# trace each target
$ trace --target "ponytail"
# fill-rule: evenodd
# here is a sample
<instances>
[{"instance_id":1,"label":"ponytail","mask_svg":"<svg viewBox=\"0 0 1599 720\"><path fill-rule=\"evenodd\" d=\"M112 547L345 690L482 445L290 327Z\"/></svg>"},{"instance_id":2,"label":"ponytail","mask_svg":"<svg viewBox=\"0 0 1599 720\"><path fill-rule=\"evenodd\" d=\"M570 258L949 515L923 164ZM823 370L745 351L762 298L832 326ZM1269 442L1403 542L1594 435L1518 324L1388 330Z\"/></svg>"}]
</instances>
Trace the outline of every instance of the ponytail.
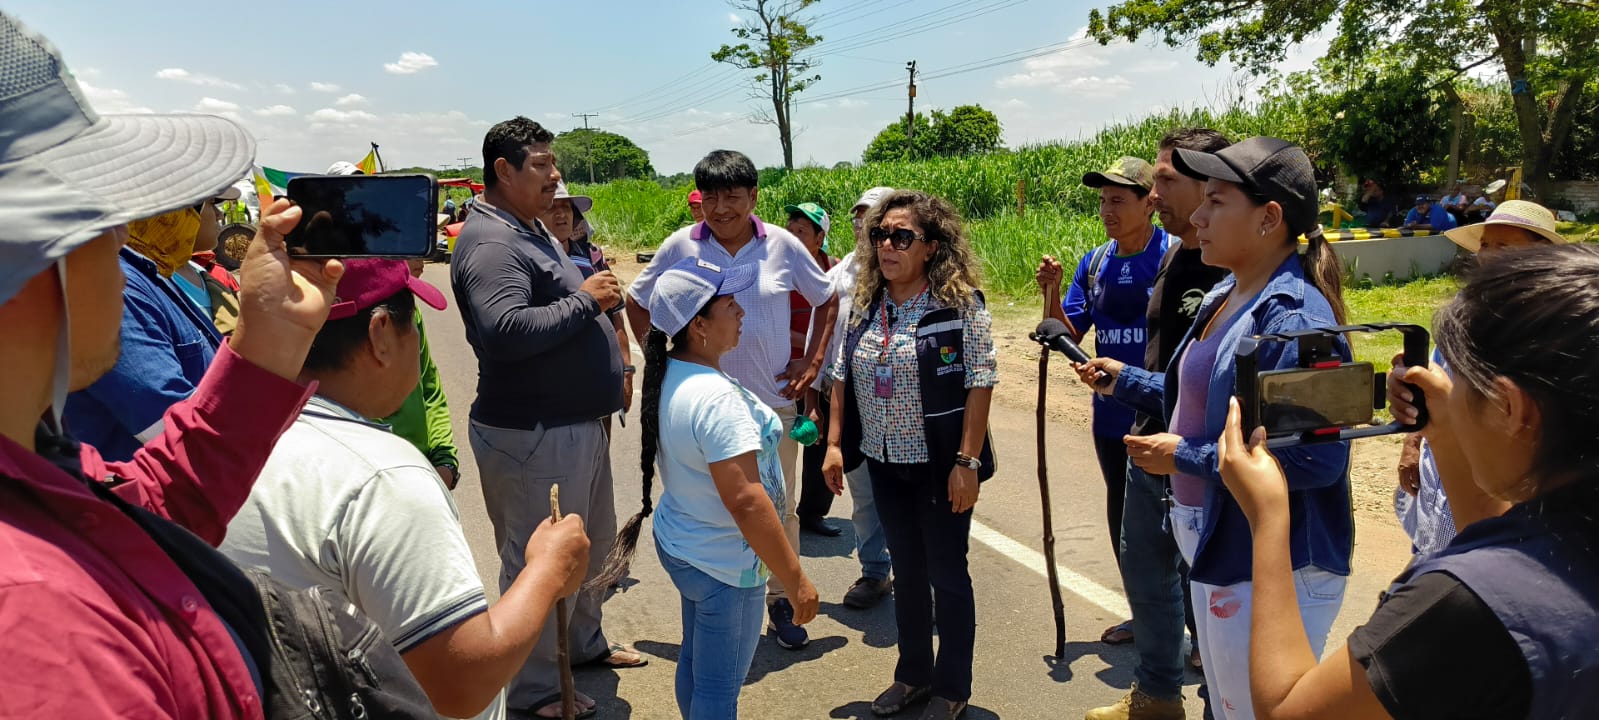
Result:
<instances>
[{"instance_id":1,"label":"ponytail","mask_svg":"<svg viewBox=\"0 0 1599 720\"><path fill-rule=\"evenodd\" d=\"M1301 267L1304 274L1314 287L1321 292L1331 306L1336 321L1340 326L1347 323L1347 308L1342 296L1342 267L1339 259L1326 238L1321 227L1318 225L1303 234L1308 243L1307 250L1300 257ZM1290 233L1291 238L1297 234Z\"/></svg>"},{"instance_id":2,"label":"ponytail","mask_svg":"<svg viewBox=\"0 0 1599 720\"><path fill-rule=\"evenodd\" d=\"M620 530L599 571L585 584L584 589L603 591L618 583L627 576L637 545L643 520L653 512L652 490L659 439L659 415L661 395L668 358L668 336L660 330L651 328L645 341L645 362L640 413L641 441L640 465L642 476L642 508ZM686 328L676 342L681 345L686 337Z\"/></svg>"}]
</instances>

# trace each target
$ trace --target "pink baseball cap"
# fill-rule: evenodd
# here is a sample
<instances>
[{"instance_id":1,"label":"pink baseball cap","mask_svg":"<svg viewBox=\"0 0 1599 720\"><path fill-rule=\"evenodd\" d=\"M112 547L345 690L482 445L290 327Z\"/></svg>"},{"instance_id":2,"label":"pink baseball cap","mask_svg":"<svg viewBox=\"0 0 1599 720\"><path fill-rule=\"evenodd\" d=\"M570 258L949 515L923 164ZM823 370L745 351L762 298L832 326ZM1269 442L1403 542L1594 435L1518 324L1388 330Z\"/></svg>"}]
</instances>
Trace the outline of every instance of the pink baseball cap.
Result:
<instances>
[{"instance_id":1,"label":"pink baseball cap","mask_svg":"<svg viewBox=\"0 0 1599 720\"><path fill-rule=\"evenodd\" d=\"M702 204L703 198L702 192L696 189L690 192L688 196L687 202L691 204L700 203Z\"/></svg>"},{"instance_id":2,"label":"pink baseball cap","mask_svg":"<svg viewBox=\"0 0 1599 720\"><path fill-rule=\"evenodd\" d=\"M406 261L386 259L352 259L344 261L345 272L340 280L328 320L337 320L351 317L406 289L410 290L420 301L437 310L447 309L446 299L441 291L429 283L411 276Z\"/></svg>"}]
</instances>

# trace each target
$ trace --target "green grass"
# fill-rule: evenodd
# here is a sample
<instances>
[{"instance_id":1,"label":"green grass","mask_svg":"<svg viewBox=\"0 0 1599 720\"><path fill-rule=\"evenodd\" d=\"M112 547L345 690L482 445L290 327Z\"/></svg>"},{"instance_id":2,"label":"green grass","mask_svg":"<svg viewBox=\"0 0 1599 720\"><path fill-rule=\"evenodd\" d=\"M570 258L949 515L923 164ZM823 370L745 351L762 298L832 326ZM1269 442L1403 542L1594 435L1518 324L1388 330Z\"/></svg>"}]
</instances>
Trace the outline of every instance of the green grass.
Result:
<instances>
[{"instance_id":1,"label":"green grass","mask_svg":"<svg viewBox=\"0 0 1599 720\"><path fill-rule=\"evenodd\" d=\"M1350 323L1399 322L1415 324L1431 329L1433 313L1457 293L1461 285L1459 280L1451 275L1414 280L1403 284L1380 286L1368 289L1345 289L1344 297L1349 309ZM1402 350L1402 335L1389 331L1388 333L1354 335L1354 351L1357 361L1370 362L1381 372L1391 368L1391 358Z\"/></svg>"}]
</instances>

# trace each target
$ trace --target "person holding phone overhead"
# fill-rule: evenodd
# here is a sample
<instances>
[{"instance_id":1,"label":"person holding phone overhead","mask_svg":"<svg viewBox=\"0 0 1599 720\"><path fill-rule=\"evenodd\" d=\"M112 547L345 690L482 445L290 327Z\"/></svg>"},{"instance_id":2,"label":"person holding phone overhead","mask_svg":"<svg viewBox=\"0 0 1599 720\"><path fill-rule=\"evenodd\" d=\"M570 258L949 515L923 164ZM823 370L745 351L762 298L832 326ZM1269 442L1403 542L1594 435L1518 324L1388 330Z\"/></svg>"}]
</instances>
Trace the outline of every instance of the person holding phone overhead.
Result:
<instances>
[{"instance_id":1,"label":"person holding phone overhead","mask_svg":"<svg viewBox=\"0 0 1599 720\"><path fill-rule=\"evenodd\" d=\"M823 472L835 495L844 492L844 469L867 464L877 510L887 537L894 572L899 656L892 684L871 703L874 715L893 715L929 695L922 720L955 720L965 711L970 697L976 620L973 589L967 559L970 527L981 484L997 469L987 435L989 407L998 378L991 319L978 286L978 261L966 237L960 217L948 201L917 191L900 189L880 201L864 216L871 247L863 248L848 337L835 366L831 417ZM933 645L935 603L939 644L935 657Z\"/></svg>"},{"instance_id":2,"label":"person holding phone overhead","mask_svg":"<svg viewBox=\"0 0 1599 720\"><path fill-rule=\"evenodd\" d=\"M1126 438L1130 461L1147 473L1171 475L1171 524L1184 559L1189 563L1193 603L1212 710L1219 720L1250 719L1251 545L1248 524L1236 500L1222 487L1217 447L1237 380L1235 351L1244 337L1342 325L1345 317L1340 285L1342 268L1318 225L1318 201L1312 166L1302 149L1278 138L1254 137L1212 153L1178 148L1172 161L1179 173L1206 180L1205 199L1191 217L1205 263L1232 271L1208 296L1163 375L1105 357L1077 366L1084 381L1093 384L1106 374L1117 380L1102 391L1136 408L1165 416L1170 432ZM1353 546L1348 442L1331 442L1275 451L1285 468L1292 505L1290 551L1304 638L1318 656L1342 603ZM1297 343L1266 344L1256 357L1260 371L1298 367ZM1334 345L1343 362L1351 360L1348 343L1340 337ZM1301 234L1309 241L1303 256L1297 249Z\"/></svg>"}]
</instances>

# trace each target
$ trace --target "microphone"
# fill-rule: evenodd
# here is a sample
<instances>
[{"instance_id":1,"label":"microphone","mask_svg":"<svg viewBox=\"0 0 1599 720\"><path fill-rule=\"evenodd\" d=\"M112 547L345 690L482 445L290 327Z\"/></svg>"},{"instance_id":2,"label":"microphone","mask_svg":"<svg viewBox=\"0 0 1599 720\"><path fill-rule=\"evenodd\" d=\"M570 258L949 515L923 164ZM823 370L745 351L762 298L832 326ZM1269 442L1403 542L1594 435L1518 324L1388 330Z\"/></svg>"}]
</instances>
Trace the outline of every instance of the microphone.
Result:
<instances>
[{"instance_id":1,"label":"microphone","mask_svg":"<svg viewBox=\"0 0 1599 720\"><path fill-rule=\"evenodd\" d=\"M1030 337L1047 348L1060 352L1075 364L1087 363L1091 358L1078 344L1071 339L1070 333L1064 323L1057 319L1047 318L1040 323ZM1115 380L1109 375L1102 374L1093 384L1097 387L1105 387Z\"/></svg>"},{"instance_id":2,"label":"microphone","mask_svg":"<svg viewBox=\"0 0 1599 720\"><path fill-rule=\"evenodd\" d=\"M1050 349L1060 352L1075 364L1087 363L1091 358L1080 346L1071 339L1070 333L1064 323L1057 319L1049 318L1042 321L1037 327L1032 335L1032 339Z\"/></svg>"}]
</instances>

